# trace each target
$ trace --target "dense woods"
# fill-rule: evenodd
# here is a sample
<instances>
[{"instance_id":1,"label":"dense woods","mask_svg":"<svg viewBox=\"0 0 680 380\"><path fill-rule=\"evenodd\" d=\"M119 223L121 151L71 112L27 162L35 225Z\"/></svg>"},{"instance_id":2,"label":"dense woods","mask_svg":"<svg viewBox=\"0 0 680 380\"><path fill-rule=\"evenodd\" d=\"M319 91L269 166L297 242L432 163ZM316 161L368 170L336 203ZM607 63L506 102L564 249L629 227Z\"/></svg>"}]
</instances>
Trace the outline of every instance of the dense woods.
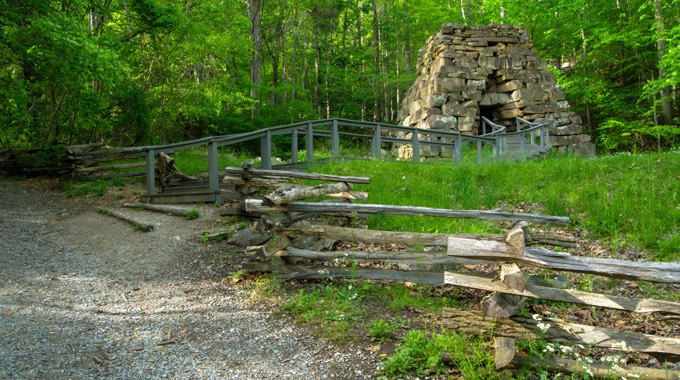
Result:
<instances>
[{"instance_id":1,"label":"dense woods","mask_svg":"<svg viewBox=\"0 0 680 380\"><path fill-rule=\"evenodd\" d=\"M589 131L595 135L602 150L635 150L670 146L678 143L678 85L680 81L680 0L419 0L280 0L7 0L0 2L0 124L0 149L63 143L74 144L102 139L124 145L172 142L209 135L228 134L309 119L333 117L396 122L398 105L414 78L415 59L426 38L447 22L472 25L492 23L525 24L540 55L548 62Z\"/></svg>"}]
</instances>

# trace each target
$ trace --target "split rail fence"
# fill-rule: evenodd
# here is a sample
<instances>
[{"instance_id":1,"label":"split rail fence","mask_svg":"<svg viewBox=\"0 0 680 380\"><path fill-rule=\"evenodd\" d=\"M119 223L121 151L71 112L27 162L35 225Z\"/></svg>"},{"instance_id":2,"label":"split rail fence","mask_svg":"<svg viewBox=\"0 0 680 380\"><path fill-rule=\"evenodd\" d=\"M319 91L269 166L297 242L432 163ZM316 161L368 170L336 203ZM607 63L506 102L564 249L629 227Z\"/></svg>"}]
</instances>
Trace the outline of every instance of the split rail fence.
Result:
<instances>
[{"instance_id":1,"label":"split rail fence","mask_svg":"<svg viewBox=\"0 0 680 380\"><path fill-rule=\"evenodd\" d=\"M646 314L655 313L680 316L680 303L647 299L635 299L540 285L523 272L523 268L582 273L621 279L662 283L680 283L680 263L637 262L576 256L547 249L540 245L576 247L576 240L570 236L530 233L527 222L569 224L569 218L532 214L509 213L495 210L451 210L422 207L355 204L354 200L368 200L368 193L353 190L353 184L370 184L370 178L253 169L251 165L245 164L240 168L228 168L223 181L236 186L232 196L240 202L231 212L256 218L252 230L274 236L262 245L246 248L249 258L243 267L256 271L275 271L280 279L360 278L405 281L428 285L450 285L492 292L482 303L481 311L444 309L442 327L472 334L490 334L494 336L497 368L528 363L569 372L586 371L581 365L564 360L544 360L516 357L515 339L543 339L554 342L611 348L613 343L624 341L629 349L657 357L662 362L680 360L680 339L572 323L545 316L541 322L551 325L545 333L541 332L538 320L521 315L519 311L528 297ZM434 234L369 230L361 227L363 218L370 214L402 215L503 220L515 223L503 234ZM486 274L461 273L459 264L500 264L499 276L493 279ZM651 379L679 378L678 371L634 367L626 370ZM381 247L401 247L396 250L361 251L354 249L339 251L330 249L336 240L352 244L377 244ZM315 186L288 183L302 178L330 182ZM593 365L590 370L600 377L607 375L607 369ZM332 197L318 202L300 202L322 196ZM356 263L378 263L372 268L357 267Z\"/></svg>"}]
</instances>

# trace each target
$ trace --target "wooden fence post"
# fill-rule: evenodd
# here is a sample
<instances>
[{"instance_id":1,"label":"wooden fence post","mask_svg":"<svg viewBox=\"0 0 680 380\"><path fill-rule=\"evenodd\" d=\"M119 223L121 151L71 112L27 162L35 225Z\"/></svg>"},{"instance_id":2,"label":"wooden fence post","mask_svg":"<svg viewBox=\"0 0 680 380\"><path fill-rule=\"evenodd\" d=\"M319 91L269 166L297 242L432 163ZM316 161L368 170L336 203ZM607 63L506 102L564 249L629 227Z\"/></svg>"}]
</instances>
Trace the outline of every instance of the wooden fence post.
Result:
<instances>
[{"instance_id":1,"label":"wooden fence post","mask_svg":"<svg viewBox=\"0 0 680 380\"><path fill-rule=\"evenodd\" d=\"M209 167L208 169L210 190L217 194L221 193L220 192L219 184L218 163L217 142L211 141L208 147L208 161Z\"/></svg>"},{"instance_id":2,"label":"wooden fence post","mask_svg":"<svg viewBox=\"0 0 680 380\"><path fill-rule=\"evenodd\" d=\"M482 150L483 146L481 141L478 141L477 144L477 159L478 163L482 163Z\"/></svg>"},{"instance_id":3,"label":"wooden fence post","mask_svg":"<svg viewBox=\"0 0 680 380\"><path fill-rule=\"evenodd\" d=\"M457 163L461 163L462 161L462 135L458 134L456 137L454 149L455 161Z\"/></svg>"},{"instance_id":4,"label":"wooden fence post","mask_svg":"<svg viewBox=\"0 0 680 380\"><path fill-rule=\"evenodd\" d=\"M412 161L415 162L420 162L420 153L419 134L418 132L415 128L412 133Z\"/></svg>"},{"instance_id":5,"label":"wooden fence post","mask_svg":"<svg viewBox=\"0 0 680 380\"><path fill-rule=\"evenodd\" d=\"M271 130L265 130L265 135L261 137L260 145L261 149L261 155L260 153L261 161L261 167L266 170L271 170L271 151L272 147L271 140Z\"/></svg>"},{"instance_id":6,"label":"wooden fence post","mask_svg":"<svg viewBox=\"0 0 680 380\"><path fill-rule=\"evenodd\" d=\"M309 122L308 124L307 122L306 133L306 159L308 163L312 163L313 161L313 126L311 122Z\"/></svg>"},{"instance_id":7,"label":"wooden fence post","mask_svg":"<svg viewBox=\"0 0 680 380\"><path fill-rule=\"evenodd\" d=\"M509 318L514 315L519 313L523 299L518 296L511 296L497 292L485 298L482 302L483 315L495 318ZM515 338L497 336L494 337L495 353L495 360L496 370L506 366L512 361L515 356ZM506 285L518 291L524 291L526 282L521 270L514 262L510 264L502 264L500 270L500 280ZM514 224L512 228L506 232L506 241L513 249L518 254L523 254L525 246L525 236L528 223L520 221Z\"/></svg>"},{"instance_id":8,"label":"wooden fence post","mask_svg":"<svg viewBox=\"0 0 680 380\"><path fill-rule=\"evenodd\" d=\"M146 184L147 190L146 195L156 195L155 184L155 161L154 157L155 153L154 149L148 149L146 152Z\"/></svg>"},{"instance_id":9,"label":"wooden fence post","mask_svg":"<svg viewBox=\"0 0 680 380\"><path fill-rule=\"evenodd\" d=\"M379 124L376 124L375 127L373 139L372 143L372 155L373 159L380 158L381 154L381 128Z\"/></svg>"},{"instance_id":10,"label":"wooden fence post","mask_svg":"<svg viewBox=\"0 0 680 380\"><path fill-rule=\"evenodd\" d=\"M339 157L340 154L339 141L338 123L337 119L333 119L332 121L331 130L331 145L332 153L333 157Z\"/></svg>"},{"instance_id":11,"label":"wooden fence post","mask_svg":"<svg viewBox=\"0 0 680 380\"><path fill-rule=\"evenodd\" d=\"M295 129L292 131L291 150L291 162L295 165L298 161L298 131L299 130Z\"/></svg>"}]
</instances>

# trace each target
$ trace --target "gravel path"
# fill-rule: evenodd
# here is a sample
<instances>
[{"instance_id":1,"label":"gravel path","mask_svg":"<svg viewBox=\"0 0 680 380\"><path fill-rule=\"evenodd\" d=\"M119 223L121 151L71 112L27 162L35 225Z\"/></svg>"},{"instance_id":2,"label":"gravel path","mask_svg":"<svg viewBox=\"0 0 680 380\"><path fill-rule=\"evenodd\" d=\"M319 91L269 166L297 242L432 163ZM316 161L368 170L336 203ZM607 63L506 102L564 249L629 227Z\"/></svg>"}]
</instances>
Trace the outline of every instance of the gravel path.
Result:
<instances>
[{"instance_id":1,"label":"gravel path","mask_svg":"<svg viewBox=\"0 0 680 380\"><path fill-rule=\"evenodd\" d=\"M377 365L376 358L357 348L340 349L317 338L284 318L272 316L276 307L266 301L253 301L246 291L233 286L214 268L197 236L214 218L214 210L204 205L201 220L193 221L157 213L122 210L159 226L151 233L137 232L124 222L99 214L80 200L64 199L56 192L38 188L36 184L0 179L0 379L32 379L101 378L140 379L145 378L213 379L368 379Z\"/></svg>"}]
</instances>

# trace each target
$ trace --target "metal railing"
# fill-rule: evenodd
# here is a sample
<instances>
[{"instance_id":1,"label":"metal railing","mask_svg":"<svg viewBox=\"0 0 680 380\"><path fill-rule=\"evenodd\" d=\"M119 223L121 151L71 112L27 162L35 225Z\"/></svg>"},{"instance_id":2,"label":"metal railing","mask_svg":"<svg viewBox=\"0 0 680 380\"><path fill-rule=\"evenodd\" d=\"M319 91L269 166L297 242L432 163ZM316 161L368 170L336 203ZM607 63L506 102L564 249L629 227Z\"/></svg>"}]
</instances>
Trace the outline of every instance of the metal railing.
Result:
<instances>
[{"instance_id":1,"label":"metal railing","mask_svg":"<svg viewBox=\"0 0 680 380\"><path fill-rule=\"evenodd\" d=\"M331 152L333 157L340 157L340 136L371 139L371 157L380 158L382 142L412 145L412 160L419 163L421 145L453 148L452 159L454 163L462 162L462 145L467 142L477 142L478 162L482 162L482 149L484 143L492 145L495 160L507 147L507 139L513 136L520 136L522 153L525 154L525 136L529 135L533 145L535 131L540 131L540 148L549 148L549 128L543 124L533 123L517 117L518 132L507 132L506 127L494 123L485 117L482 117L482 128L488 125L492 126L492 132L477 136L442 130L434 130L371 122L336 118L302 122L279 126L239 134L207 137L180 143L129 148L129 150L146 151L146 195L156 195L154 174L155 154L162 152L170 152L204 145L208 145L208 165L209 189L217 194L221 191L219 187L217 151L219 147L232 145L260 138L261 165L263 169L271 169L272 151L272 136L276 135L291 134L291 160L293 164L300 163L298 159L298 144L300 135L304 133L306 144L306 162L314 162L314 137L325 137L331 139ZM370 134L340 131L340 126L370 129ZM412 135L409 139L391 136L383 136L383 131L401 132ZM326 127L326 130L319 130L318 127ZM525 123L529 127L520 129Z\"/></svg>"}]
</instances>

